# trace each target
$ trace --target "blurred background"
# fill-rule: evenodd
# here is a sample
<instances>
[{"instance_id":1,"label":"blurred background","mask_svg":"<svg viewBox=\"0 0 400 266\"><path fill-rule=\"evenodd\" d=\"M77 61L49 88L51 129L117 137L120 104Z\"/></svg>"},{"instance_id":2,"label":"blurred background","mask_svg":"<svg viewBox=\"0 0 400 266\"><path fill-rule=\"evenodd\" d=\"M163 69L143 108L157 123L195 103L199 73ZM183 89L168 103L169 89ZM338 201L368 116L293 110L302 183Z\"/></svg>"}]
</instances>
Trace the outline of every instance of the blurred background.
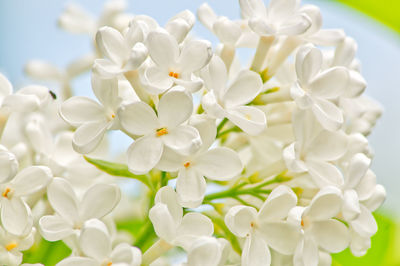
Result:
<instances>
[{"instance_id":1,"label":"blurred background","mask_svg":"<svg viewBox=\"0 0 400 266\"><path fill-rule=\"evenodd\" d=\"M395 0L303 0L302 4L314 4L320 7L324 20L324 28L342 28L359 43L357 56L362 64L362 73L369 84L366 93L381 103L385 111L369 138L375 153L372 167L377 175L379 183L384 184L388 195L385 203L376 216L380 226L378 234L373 238L372 249L367 255L361 258L353 258L347 250L333 258L336 265L400 265L400 231L399 227L400 207L400 172L398 168L400 161L400 14L400 0ZM59 29L57 25L57 18L69 0L37 0L33 1L21 0L12 1L0 1L0 72L4 73L17 88L32 82L23 73L24 64L30 59L42 59L53 63L62 68L73 60L91 51L91 41L87 35L72 35ZM171 17L184 9L188 9L195 13L197 8L205 0L170 0L166 1L154 0L139 1L135 0L127 0L128 4L127 11L136 14L145 14L154 17L162 25ZM233 18L239 18L239 6L236 0L207 1L217 13ZM91 95L89 75L84 75L74 80L73 86L76 95ZM103 8L103 1L87 0L76 1L96 18ZM193 33L216 42L216 38L209 33L201 24L197 23Z\"/></svg>"}]
</instances>

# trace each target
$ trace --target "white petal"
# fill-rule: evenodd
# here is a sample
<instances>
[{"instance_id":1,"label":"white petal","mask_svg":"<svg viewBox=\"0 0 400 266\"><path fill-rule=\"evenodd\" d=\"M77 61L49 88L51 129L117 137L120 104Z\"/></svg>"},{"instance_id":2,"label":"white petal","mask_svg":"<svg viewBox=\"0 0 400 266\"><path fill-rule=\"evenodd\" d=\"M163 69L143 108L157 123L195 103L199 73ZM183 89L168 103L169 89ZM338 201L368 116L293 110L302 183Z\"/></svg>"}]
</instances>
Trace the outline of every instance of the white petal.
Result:
<instances>
[{"instance_id":1,"label":"white petal","mask_svg":"<svg viewBox=\"0 0 400 266\"><path fill-rule=\"evenodd\" d=\"M386 198L386 192L385 188L381 185L377 184L379 185L376 185L371 196L365 201L364 200L363 205L367 207L370 211L374 211L380 207L382 205Z\"/></svg>"},{"instance_id":2,"label":"white petal","mask_svg":"<svg viewBox=\"0 0 400 266\"><path fill-rule=\"evenodd\" d=\"M353 60L354 60L357 49L357 44L354 39L350 38L351 37L347 37L336 47L335 54L333 61L333 65L344 66L346 67L350 65Z\"/></svg>"},{"instance_id":3,"label":"white petal","mask_svg":"<svg viewBox=\"0 0 400 266\"><path fill-rule=\"evenodd\" d=\"M201 149L204 151L208 150L211 147L215 140L217 131L217 127L215 121L216 120L205 115L192 115L189 121L189 124L197 129L200 135L202 141L202 145Z\"/></svg>"},{"instance_id":4,"label":"white petal","mask_svg":"<svg viewBox=\"0 0 400 266\"><path fill-rule=\"evenodd\" d=\"M320 50L312 46L304 46L296 53L296 70L297 76L303 86L306 86L312 79L320 71L322 64L322 54Z\"/></svg>"},{"instance_id":5,"label":"white petal","mask_svg":"<svg viewBox=\"0 0 400 266\"><path fill-rule=\"evenodd\" d=\"M9 81L4 75L0 73L0 97L1 101L4 97L4 96L9 95L11 94L13 89L11 83Z\"/></svg>"},{"instance_id":6,"label":"white petal","mask_svg":"<svg viewBox=\"0 0 400 266\"><path fill-rule=\"evenodd\" d=\"M225 91L225 86L227 85L228 75L225 64L224 63L220 57L216 55L214 55L210 61L208 67L204 68L201 73L201 77L202 77L208 90L214 90L219 98L222 98Z\"/></svg>"},{"instance_id":7,"label":"white petal","mask_svg":"<svg viewBox=\"0 0 400 266\"><path fill-rule=\"evenodd\" d=\"M118 65L108 59L97 59L94 61L93 68L93 73L105 78L113 78L123 73L123 69Z\"/></svg>"},{"instance_id":8,"label":"white petal","mask_svg":"<svg viewBox=\"0 0 400 266\"><path fill-rule=\"evenodd\" d=\"M79 240L81 249L86 256L93 258L99 261L101 261L106 258L110 255L112 249L110 237L106 227L101 221L93 219L85 222L84 226L81 232Z\"/></svg>"},{"instance_id":9,"label":"white petal","mask_svg":"<svg viewBox=\"0 0 400 266\"><path fill-rule=\"evenodd\" d=\"M269 266L271 263L271 255L269 249L267 245L261 237L256 234L252 234L246 238L242 253L241 264L243 266Z\"/></svg>"},{"instance_id":10,"label":"white petal","mask_svg":"<svg viewBox=\"0 0 400 266\"><path fill-rule=\"evenodd\" d=\"M367 86L367 83L363 77L359 72L353 70L349 70L349 82L343 96L348 97L355 97L359 96L363 93Z\"/></svg>"},{"instance_id":11,"label":"white petal","mask_svg":"<svg viewBox=\"0 0 400 266\"><path fill-rule=\"evenodd\" d=\"M288 170L296 172L304 172L308 170L308 169L304 161L300 160L298 152L298 142L295 142L286 147L283 151L283 158L288 169Z\"/></svg>"},{"instance_id":12,"label":"white petal","mask_svg":"<svg viewBox=\"0 0 400 266\"><path fill-rule=\"evenodd\" d=\"M294 258L294 265L297 266L303 265L312 266L317 266L318 264L318 258L319 256L318 247L313 238L309 237L306 237L298 246L295 253Z\"/></svg>"},{"instance_id":13,"label":"white petal","mask_svg":"<svg viewBox=\"0 0 400 266\"><path fill-rule=\"evenodd\" d=\"M179 196L179 200L182 206L188 208L195 208L199 206L202 202L206 191L206 183L204 177L194 169L181 169L179 172L178 177L176 181L176 190Z\"/></svg>"},{"instance_id":14,"label":"white petal","mask_svg":"<svg viewBox=\"0 0 400 266\"><path fill-rule=\"evenodd\" d=\"M267 22L264 18L254 17L249 20L248 24L252 31L253 31L259 35L262 36L267 36L274 35L277 33L275 27L274 27L268 23Z\"/></svg>"},{"instance_id":15,"label":"white petal","mask_svg":"<svg viewBox=\"0 0 400 266\"><path fill-rule=\"evenodd\" d=\"M195 240L202 236L211 236L214 230L212 221L206 216L202 214L194 212L190 212L183 217L181 225L178 227L176 240L174 240L174 244L178 245L182 247L187 250L188 250Z\"/></svg>"},{"instance_id":16,"label":"white petal","mask_svg":"<svg viewBox=\"0 0 400 266\"><path fill-rule=\"evenodd\" d=\"M200 136L198 132L194 127L186 125L181 125L171 130L166 134L160 137L166 146L177 151L185 154L190 153L198 149L201 145L201 140Z\"/></svg>"},{"instance_id":17,"label":"white petal","mask_svg":"<svg viewBox=\"0 0 400 266\"><path fill-rule=\"evenodd\" d=\"M99 29L96 35L96 42L102 54L117 64L122 65L125 61L129 55L129 48L120 32L113 28L109 27L103 27Z\"/></svg>"},{"instance_id":18,"label":"white petal","mask_svg":"<svg viewBox=\"0 0 400 266\"><path fill-rule=\"evenodd\" d=\"M79 125L85 123L92 122L96 122L103 121L105 118L104 108L100 104L93 100L89 98L80 96L75 96L70 98L63 103L60 108L60 114L63 119L67 122L73 125Z\"/></svg>"},{"instance_id":19,"label":"white petal","mask_svg":"<svg viewBox=\"0 0 400 266\"><path fill-rule=\"evenodd\" d=\"M205 238L199 238L190 248L188 252L187 261L187 265L194 266L218 266L221 259L221 248L220 244L217 239L209 237Z\"/></svg>"},{"instance_id":20,"label":"white petal","mask_svg":"<svg viewBox=\"0 0 400 266\"><path fill-rule=\"evenodd\" d=\"M313 139L309 147L308 146L307 158L312 158L316 160L334 161L338 159L346 153L348 144L348 140L346 135L338 131L334 132L327 131L323 131L314 139Z\"/></svg>"},{"instance_id":21,"label":"white petal","mask_svg":"<svg viewBox=\"0 0 400 266\"><path fill-rule=\"evenodd\" d=\"M239 0L240 7L241 11L241 14L243 18L248 19L254 17L267 17L266 8L263 1L261 0Z\"/></svg>"},{"instance_id":22,"label":"white petal","mask_svg":"<svg viewBox=\"0 0 400 266\"><path fill-rule=\"evenodd\" d=\"M216 35L223 44L228 44L235 45L238 39L240 38L242 31L238 23L232 21L225 17L220 17L214 24L213 26L213 30Z\"/></svg>"},{"instance_id":23,"label":"white petal","mask_svg":"<svg viewBox=\"0 0 400 266\"><path fill-rule=\"evenodd\" d=\"M318 221L325 220L329 219L335 216L340 212L342 205L342 199L341 192L337 187L327 186L322 189L315 195L310 204L305 211L303 215L307 215L311 219L314 221Z\"/></svg>"},{"instance_id":24,"label":"white petal","mask_svg":"<svg viewBox=\"0 0 400 266\"><path fill-rule=\"evenodd\" d=\"M79 257L69 257L65 259L56 264L56 266L97 266L99 265L97 261L91 258Z\"/></svg>"},{"instance_id":25,"label":"white petal","mask_svg":"<svg viewBox=\"0 0 400 266\"><path fill-rule=\"evenodd\" d=\"M289 15L293 14L298 7L299 3L299 1L295 0L270 0L268 6L267 11L268 17L272 20L276 20L280 19L285 18Z\"/></svg>"},{"instance_id":26,"label":"white petal","mask_svg":"<svg viewBox=\"0 0 400 266\"><path fill-rule=\"evenodd\" d=\"M44 216L39 220L40 232L41 234L46 240L51 241L57 241L65 238L73 234L72 224L69 223L64 219L58 216L48 215L49 216Z\"/></svg>"},{"instance_id":27,"label":"white petal","mask_svg":"<svg viewBox=\"0 0 400 266\"><path fill-rule=\"evenodd\" d=\"M169 242L173 240L175 237L177 226L166 204L161 203L157 203L150 209L149 214L149 219L150 219L152 223L157 236Z\"/></svg>"},{"instance_id":28,"label":"white petal","mask_svg":"<svg viewBox=\"0 0 400 266\"><path fill-rule=\"evenodd\" d=\"M163 153L159 162L156 166L156 168L161 170L164 171L171 172L175 172L182 168L185 163L186 163L185 158L186 157L177 152L167 147L164 147L163 152Z\"/></svg>"},{"instance_id":29,"label":"white petal","mask_svg":"<svg viewBox=\"0 0 400 266\"><path fill-rule=\"evenodd\" d=\"M131 263L132 265L133 266L137 266L141 265L142 257L141 252L138 248L130 246L129 244L125 243L119 243L113 250L110 257L114 264L115 263Z\"/></svg>"},{"instance_id":30,"label":"white petal","mask_svg":"<svg viewBox=\"0 0 400 266\"><path fill-rule=\"evenodd\" d=\"M161 125L167 127L175 127L179 125L188 120L191 115L193 111L193 100L188 94L184 92L184 88L180 87L173 87L170 91L163 95L159 102L158 109L158 114L159 120Z\"/></svg>"},{"instance_id":31,"label":"white petal","mask_svg":"<svg viewBox=\"0 0 400 266\"><path fill-rule=\"evenodd\" d=\"M263 85L260 76L256 73L252 71L248 70L243 70L245 71L240 72L237 77L233 83L228 89L224 95L222 99L226 108L230 108L246 104L250 102L259 94L261 90Z\"/></svg>"},{"instance_id":32,"label":"white petal","mask_svg":"<svg viewBox=\"0 0 400 266\"><path fill-rule=\"evenodd\" d=\"M18 170L19 165L16 157L13 153L6 151L0 151L0 183L4 183L8 181L14 177Z\"/></svg>"},{"instance_id":33,"label":"white petal","mask_svg":"<svg viewBox=\"0 0 400 266\"><path fill-rule=\"evenodd\" d=\"M369 237L363 237L357 234L356 232L352 231L351 232L351 238L350 249L353 255L357 257L360 257L366 254L366 253L371 246L371 238Z\"/></svg>"},{"instance_id":34,"label":"white petal","mask_svg":"<svg viewBox=\"0 0 400 266\"><path fill-rule=\"evenodd\" d=\"M32 226L33 222L30 210L24 201L21 198L15 197L11 199L1 199L1 221L4 228L9 232L15 235L22 235L26 233Z\"/></svg>"},{"instance_id":35,"label":"white petal","mask_svg":"<svg viewBox=\"0 0 400 266\"><path fill-rule=\"evenodd\" d=\"M252 106L241 106L231 109L227 110L227 118L233 123L245 132L251 135L257 135L261 133L266 127L267 122L266 117L264 112L257 108Z\"/></svg>"},{"instance_id":36,"label":"white petal","mask_svg":"<svg viewBox=\"0 0 400 266\"><path fill-rule=\"evenodd\" d=\"M331 253L337 253L345 249L349 244L350 237L349 232L347 228L344 224L339 221L332 219L325 221L321 221L314 223L311 230L319 246Z\"/></svg>"},{"instance_id":37,"label":"white petal","mask_svg":"<svg viewBox=\"0 0 400 266\"><path fill-rule=\"evenodd\" d=\"M221 119L225 117L226 113L225 111L219 103L218 99L216 96L216 92L212 91L210 91L203 96L201 100L202 100L202 106L208 115L214 118L219 118Z\"/></svg>"},{"instance_id":38,"label":"white petal","mask_svg":"<svg viewBox=\"0 0 400 266\"><path fill-rule=\"evenodd\" d=\"M331 46L335 46L341 42L345 37L346 36L343 30L337 29L320 29L320 30L311 36L310 35L307 39L313 43L317 45Z\"/></svg>"},{"instance_id":39,"label":"white petal","mask_svg":"<svg viewBox=\"0 0 400 266\"><path fill-rule=\"evenodd\" d=\"M317 119L324 128L331 131L335 131L336 130L342 125L343 121L343 116L342 112L336 105L331 102L327 100L320 99L316 100L315 99L315 103L312 107L312 110L315 115Z\"/></svg>"},{"instance_id":40,"label":"white petal","mask_svg":"<svg viewBox=\"0 0 400 266\"><path fill-rule=\"evenodd\" d=\"M49 201L53 209L63 218L68 221L73 222L79 219L78 205L77 198L69 182L61 178L54 178L48 187L47 193Z\"/></svg>"},{"instance_id":41,"label":"white petal","mask_svg":"<svg viewBox=\"0 0 400 266\"><path fill-rule=\"evenodd\" d=\"M361 180L355 188L359 197L360 201L366 200L370 198L374 192L376 185L376 176L374 172L370 169L369 168L364 176L363 176Z\"/></svg>"},{"instance_id":42,"label":"white petal","mask_svg":"<svg viewBox=\"0 0 400 266\"><path fill-rule=\"evenodd\" d=\"M243 206L233 206L228 212L225 216L225 223L231 232L240 237L244 237L248 234L250 233L251 227L251 223L256 220L257 212L253 207Z\"/></svg>"},{"instance_id":43,"label":"white petal","mask_svg":"<svg viewBox=\"0 0 400 266\"><path fill-rule=\"evenodd\" d=\"M107 122L102 121L100 122L92 122L81 125L75 132L72 141L73 146L74 150L81 154L85 154L89 153L95 149L99 145L103 138L106 132L110 125L111 124Z\"/></svg>"},{"instance_id":44,"label":"white petal","mask_svg":"<svg viewBox=\"0 0 400 266\"><path fill-rule=\"evenodd\" d=\"M119 203L121 196L120 188L116 185L110 184L95 184L87 190L82 199L80 206L80 217L85 220L92 218L97 218L99 219L111 212L116 206Z\"/></svg>"},{"instance_id":45,"label":"white petal","mask_svg":"<svg viewBox=\"0 0 400 266\"><path fill-rule=\"evenodd\" d=\"M183 213L182 207L180 206L177 193L175 192L173 188L169 186L165 186L165 187L160 188L157 193L155 199L155 203L161 203L166 204L168 209L171 214L175 224L178 226L181 222Z\"/></svg>"},{"instance_id":46,"label":"white petal","mask_svg":"<svg viewBox=\"0 0 400 266\"><path fill-rule=\"evenodd\" d=\"M210 60L212 56L212 49L211 45L208 41L198 40L191 41L185 42L178 60L179 69L177 70L186 73L191 73L195 71L199 70L205 66Z\"/></svg>"},{"instance_id":47,"label":"white petal","mask_svg":"<svg viewBox=\"0 0 400 266\"><path fill-rule=\"evenodd\" d=\"M118 111L118 117L120 121L122 127L130 133L136 135L145 135L155 133L155 130L159 128L159 125L157 117L154 111L150 106L143 102L136 102L131 104L125 105L120 107Z\"/></svg>"},{"instance_id":48,"label":"white petal","mask_svg":"<svg viewBox=\"0 0 400 266\"><path fill-rule=\"evenodd\" d=\"M147 39L149 54L153 61L159 66L166 69L167 72L169 67L177 61L179 53L179 49L178 44L176 40L172 35L162 32L152 32L148 35Z\"/></svg>"},{"instance_id":49,"label":"white petal","mask_svg":"<svg viewBox=\"0 0 400 266\"><path fill-rule=\"evenodd\" d=\"M97 99L102 103L104 107L109 108L114 108L115 101L118 96L118 80L117 78L105 79L105 78L95 74L92 74L91 82L92 86L92 89Z\"/></svg>"},{"instance_id":50,"label":"white petal","mask_svg":"<svg viewBox=\"0 0 400 266\"><path fill-rule=\"evenodd\" d=\"M278 221L286 218L290 210L291 209L296 206L297 202L297 197L295 193L287 186L281 185L274 189L268 197L267 199L261 207L258 216L258 220L262 222L274 221Z\"/></svg>"},{"instance_id":51,"label":"white petal","mask_svg":"<svg viewBox=\"0 0 400 266\"><path fill-rule=\"evenodd\" d=\"M312 23L311 19L307 15L303 13L304 14L298 14L291 17L291 18L286 20L278 29L278 33L284 35L297 35L305 33L310 27Z\"/></svg>"},{"instance_id":52,"label":"white petal","mask_svg":"<svg viewBox=\"0 0 400 266\"><path fill-rule=\"evenodd\" d=\"M350 222L350 224L353 230L358 234L363 237L370 237L376 233L378 228L376 221L371 212L365 206L361 205L360 206L361 212L357 219L354 220Z\"/></svg>"},{"instance_id":53,"label":"white petal","mask_svg":"<svg viewBox=\"0 0 400 266\"><path fill-rule=\"evenodd\" d=\"M37 192L45 187L49 183L51 178L52 178L52 174L49 168L44 166L31 166L25 168L19 172L11 182L15 191L15 196L23 196L31 194Z\"/></svg>"},{"instance_id":54,"label":"white petal","mask_svg":"<svg viewBox=\"0 0 400 266\"><path fill-rule=\"evenodd\" d=\"M360 213L361 212L360 207L358 196L355 190L347 190L344 192L343 199L343 205L342 214L345 220L348 221L354 220Z\"/></svg>"},{"instance_id":55,"label":"white petal","mask_svg":"<svg viewBox=\"0 0 400 266\"><path fill-rule=\"evenodd\" d=\"M159 138L151 136L145 136L135 140L128 149L127 154L127 163L130 171L136 174L142 174L146 173L156 166L160 159L163 152L163 148L164 146L162 140Z\"/></svg>"},{"instance_id":56,"label":"white petal","mask_svg":"<svg viewBox=\"0 0 400 266\"><path fill-rule=\"evenodd\" d=\"M343 185L344 182L342 174L338 168L332 164L327 162L314 160L306 160L306 164L308 171L312 178L315 184L322 188L330 185L339 187Z\"/></svg>"},{"instance_id":57,"label":"white petal","mask_svg":"<svg viewBox=\"0 0 400 266\"><path fill-rule=\"evenodd\" d=\"M369 168L371 161L368 157L361 153L356 153L351 159L346 170L346 180L345 184L346 188L355 188L366 174Z\"/></svg>"},{"instance_id":58,"label":"white petal","mask_svg":"<svg viewBox=\"0 0 400 266\"><path fill-rule=\"evenodd\" d=\"M4 97L1 107L5 107L14 112L31 112L37 110L37 109L40 105L40 99L34 95L33 95L12 94Z\"/></svg>"},{"instance_id":59,"label":"white petal","mask_svg":"<svg viewBox=\"0 0 400 266\"><path fill-rule=\"evenodd\" d=\"M338 97L343 94L348 84L349 80L349 74L346 68L342 67L335 67L327 70L321 73L310 83L309 88L312 94L313 95L327 99L334 99Z\"/></svg>"},{"instance_id":60,"label":"white petal","mask_svg":"<svg viewBox=\"0 0 400 266\"><path fill-rule=\"evenodd\" d=\"M270 247L278 252L286 255L290 255L294 253L295 249L300 238L301 234L299 227L289 223L283 222L271 222L269 223L260 223L260 227L259 229L262 234L263 238Z\"/></svg>"},{"instance_id":61,"label":"white petal","mask_svg":"<svg viewBox=\"0 0 400 266\"><path fill-rule=\"evenodd\" d=\"M222 181L231 179L236 176L240 174L243 168L243 165L237 153L229 148L223 147L217 147L209 150L196 159L193 166L200 173L206 177L214 180L218 180Z\"/></svg>"},{"instance_id":62,"label":"white petal","mask_svg":"<svg viewBox=\"0 0 400 266\"><path fill-rule=\"evenodd\" d=\"M206 3L203 3L197 10L197 16L200 22L211 31L212 31L213 25L216 20L217 20L217 16L210 6Z\"/></svg>"},{"instance_id":63,"label":"white petal","mask_svg":"<svg viewBox=\"0 0 400 266\"><path fill-rule=\"evenodd\" d=\"M150 66L145 70L144 74L144 78L148 84L147 83L146 89L151 93L156 94L160 94L171 88L174 82L174 79L169 76L168 70L164 70L164 69L157 66Z\"/></svg>"},{"instance_id":64,"label":"white petal","mask_svg":"<svg viewBox=\"0 0 400 266\"><path fill-rule=\"evenodd\" d=\"M173 17L166 23L165 28L169 33L175 37L178 42L179 43L180 43L184 40L188 33L192 28L196 20L194 14L190 11L188 10L184 10Z\"/></svg>"}]
</instances>

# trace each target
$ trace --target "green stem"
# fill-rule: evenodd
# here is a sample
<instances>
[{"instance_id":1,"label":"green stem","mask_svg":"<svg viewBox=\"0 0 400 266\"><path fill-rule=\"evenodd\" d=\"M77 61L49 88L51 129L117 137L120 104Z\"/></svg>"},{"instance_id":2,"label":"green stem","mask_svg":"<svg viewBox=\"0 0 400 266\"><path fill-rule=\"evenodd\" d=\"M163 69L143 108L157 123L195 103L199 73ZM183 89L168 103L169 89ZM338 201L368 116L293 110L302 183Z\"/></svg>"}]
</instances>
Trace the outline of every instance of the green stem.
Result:
<instances>
[{"instance_id":1,"label":"green stem","mask_svg":"<svg viewBox=\"0 0 400 266\"><path fill-rule=\"evenodd\" d=\"M238 131L238 127L235 126L231 128L223 131L217 134L216 138L218 138L231 132L236 132Z\"/></svg>"},{"instance_id":2,"label":"green stem","mask_svg":"<svg viewBox=\"0 0 400 266\"><path fill-rule=\"evenodd\" d=\"M152 224L150 220L148 219L147 219L144 224L142 229L139 233L134 243L134 246L139 247L143 252L145 248L145 244L153 237L150 236L154 235L154 232Z\"/></svg>"},{"instance_id":3,"label":"green stem","mask_svg":"<svg viewBox=\"0 0 400 266\"><path fill-rule=\"evenodd\" d=\"M227 117L226 119L225 117L219 124L217 127L217 135L218 135L220 131L221 131L223 127L228 121Z\"/></svg>"}]
</instances>

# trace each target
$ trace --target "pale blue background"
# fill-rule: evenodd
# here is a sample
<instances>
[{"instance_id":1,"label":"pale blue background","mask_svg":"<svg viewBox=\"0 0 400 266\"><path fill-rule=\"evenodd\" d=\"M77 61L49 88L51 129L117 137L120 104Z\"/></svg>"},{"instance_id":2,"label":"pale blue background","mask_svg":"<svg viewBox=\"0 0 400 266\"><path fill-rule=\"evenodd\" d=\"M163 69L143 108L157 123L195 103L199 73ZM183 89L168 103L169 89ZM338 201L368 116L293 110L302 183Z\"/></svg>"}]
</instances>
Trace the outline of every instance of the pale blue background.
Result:
<instances>
[{"instance_id":1,"label":"pale blue background","mask_svg":"<svg viewBox=\"0 0 400 266\"><path fill-rule=\"evenodd\" d=\"M379 182L385 186L388 192L388 198L385 206L400 213L400 119L400 37L380 24L357 12L334 2L325 0L303 1L303 3L317 4L321 9L324 19L324 26L342 28L359 43L358 55L363 65L362 71L369 84L367 93L381 102L385 108L385 112L370 138L371 143L375 151L376 156L373 163L373 168L377 175ZM67 1L45 0L14 0L10 1L0 0L0 71L7 75L17 88L29 82L23 75L22 69L25 62L30 59L37 58L49 60L60 66L66 65L69 61L90 51L90 40L85 36L71 35L57 29L56 22L58 15ZM203 0L130 0L128 10L136 14L146 14L157 18L160 24L164 24L171 16L186 8L194 12ZM239 8L236 0L209 0L209 4L219 13L235 19L239 16ZM93 14L98 14L102 8L102 1L86 0L78 2ZM75 82L75 88L79 88L79 94L88 94L90 90L88 78L84 77ZM197 35L214 40L211 34L198 23L194 30Z\"/></svg>"}]
</instances>

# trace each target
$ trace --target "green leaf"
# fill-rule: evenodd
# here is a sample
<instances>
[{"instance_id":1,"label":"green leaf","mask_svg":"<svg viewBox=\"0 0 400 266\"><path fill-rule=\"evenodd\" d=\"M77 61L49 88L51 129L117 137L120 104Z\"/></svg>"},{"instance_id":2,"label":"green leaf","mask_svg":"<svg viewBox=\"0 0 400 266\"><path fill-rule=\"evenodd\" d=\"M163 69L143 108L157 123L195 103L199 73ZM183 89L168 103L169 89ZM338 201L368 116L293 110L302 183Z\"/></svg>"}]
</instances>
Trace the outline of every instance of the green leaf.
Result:
<instances>
[{"instance_id":1,"label":"green leaf","mask_svg":"<svg viewBox=\"0 0 400 266\"><path fill-rule=\"evenodd\" d=\"M336 0L342 3L354 8L368 15L381 22L387 26L400 33L400 1L398 0L340 0Z\"/></svg>"},{"instance_id":2,"label":"green leaf","mask_svg":"<svg viewBox=\"0 0 400 266\"><path fill-rule=\"evenodd\" d=\"M152 190L152 186L149 180L146 175L136 175L130 172L127 165L119 163L116 163L98 159L95 159L84 156L85 160L93 165L102 171L107 173L113 176L124 177L135 179L140 181L150 188Z\"/></svg>"},{"instance_id":3,"label":"green leaf","mask_svg":"<svg viewBox=\"0 0 400 266\"><path fill-rule=\"evenodd\" d=\"M63 259L67 257L71 254L71 250L61 241L51 242L42 239L39 243L34 245L31 249L23 252L24 256L23 263L41 263L47 266L53 266Z\"/></svg>"}]
</instances>

